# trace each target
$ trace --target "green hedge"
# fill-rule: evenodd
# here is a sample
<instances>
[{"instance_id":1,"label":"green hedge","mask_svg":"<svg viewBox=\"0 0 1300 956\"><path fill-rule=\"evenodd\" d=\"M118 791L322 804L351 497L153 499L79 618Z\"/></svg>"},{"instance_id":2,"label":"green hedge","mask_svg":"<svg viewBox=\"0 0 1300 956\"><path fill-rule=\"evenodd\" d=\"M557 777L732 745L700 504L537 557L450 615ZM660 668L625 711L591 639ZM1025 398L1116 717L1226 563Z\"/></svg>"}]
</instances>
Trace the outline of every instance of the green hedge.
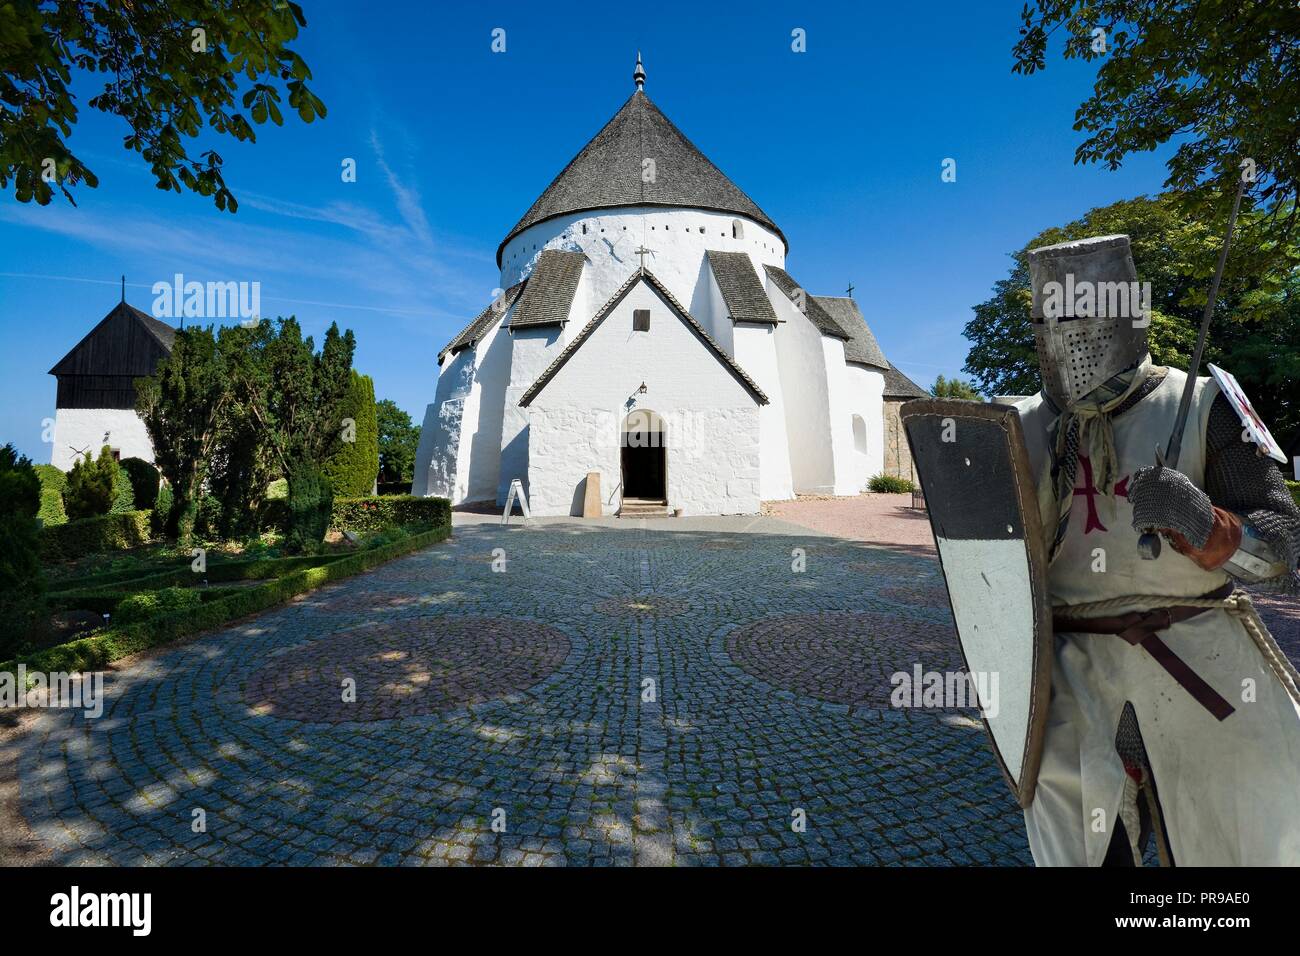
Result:
<instances>
[{"instance_id":1,"label":"green hedge","mask_svg":"<svg viewBox=\"0 0 1300 956\"><path fill-rule=\"evenodd\" d=\"M110 621L122 625L146 621L152 618L170 613L197 608L202 600L199 592L179 587L171 587L155 591L138 592L123 597L116 606Z\"/></svg>"},{"instance_id":2,"label":"green hedge","mask_svg":"<svg viewBox=\"0 0 1300 956\"><path fill-rule=\"evenodd\" d=\"M72 672L103 667L117 659L219 627L239 618L259 612L327 583L354 575L407 553L432 545L449 537L450 523L381 547L351 554L317 567L305 568L259 586L239 590L227 597L137 623L111 627L93 636L36 652L21 659L30 671ZM15 672L19 660L0 663L0 672Z\"/></svg>"},{"instance_id":3,"label":"green hedge","mask_svg":"<svg viewBox=\"0 0 1300 956\"><path fill-rule=\"evenodd\" d=\"M42 521L44 528L66 523L68 519L63 501L63 494L67 481L67 474L55 466L47 464L33 466L41 485L41 501L38 516Z\"/></svg>"},{"instance_id":4,"label":"green hedge","mask_svg":"<svg viewBox=\"0 0 1300 956\"><path fill-rule=\"evenodd\" d=\"M322 555L248 559L239 561L211 561L203 574L192 571L190 556L177 556L174 567L166 568L155 566L82 577L51 585L51 590L67 606L65 597L70 600L70 596L98 594L106 590L125 591L151 590L172 586L187 586L205 578L212 584L250 580L262 580L305 568L317 567L348 556L347 551Z\"/></svg>"},{"instance_id":5,"label":"green hedge","mask_svg":"<svg viewBox=\"0 0 1300 956\"><path fill-rule=\"evenodd\" d=\"M331 529L341 531L346 530L358 535L370 535L392 527L408 526L434 526L449 525L451 518L449 499L432 497L426 498L407 495L357 498L341 498L335 500L331 520Z\"/></svg>"},{"instance_id":6,"label":"green hedge","mask_svg":"<svg viewBox=\"0 0 1300 956\"><path fill-rule=\"evenodd\" d=\"M1298 507L1300 507L1300 481L1287 481L1286 483L1291 492L1292 496L1295 500Z\"/></svg>"},{"instance_id":7,"label":"green hedge","mask_svg":"<svg viewBox=\"0 0 1300 956\"><path fill-rule=\"evenodd\" d=\"M74 559L89 554L136 547L148 543L152 536L149 511L129 511L76 520L52 527L43 528L41 532L42 558L48 560Z\"/></svg>"}]
</instances>

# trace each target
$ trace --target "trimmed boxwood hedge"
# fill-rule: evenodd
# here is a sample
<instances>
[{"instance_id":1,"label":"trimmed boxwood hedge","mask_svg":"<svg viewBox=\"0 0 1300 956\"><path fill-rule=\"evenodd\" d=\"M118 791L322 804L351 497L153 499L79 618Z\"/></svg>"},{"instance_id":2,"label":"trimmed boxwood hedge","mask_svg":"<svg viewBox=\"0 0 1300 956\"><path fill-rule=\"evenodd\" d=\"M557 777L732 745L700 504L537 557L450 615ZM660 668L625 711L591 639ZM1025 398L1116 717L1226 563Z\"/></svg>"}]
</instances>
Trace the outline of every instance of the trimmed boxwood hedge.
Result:
<instances>
[{"instance_id":1,"label":"trimmed boxwood hedge","mask_svg":"<svg viewBox=\"0 0 1300 956\"><path fill-rule=\"evenodd\" d=\"M55 466L48 464L33 465L41 485L40 508L37 516L41 519L44 527L50 527L66 523L68 519L62 497L67 481L66 473Z\"/></svg>"},{"instance_id":2,"label":"trimmed boxwood hedge","mask_svg":"<svg viewBox=\"0 0 1300 956\"><path fill-rule=\"evenodd\" d=\"M203 602L200 606L169 613L138 623L110 627L101 633L27 655L19 661L0 662L0 672L14 672L21 661L30 671L51 672L72 672L103 667L117 659L222 626L236 619L262 611L304 592L356 574L402 555L437 543L450 535L450 522L434 529L376 548L353 553L319 566L295 571L259 586L236 590L227 597Z\"/></svg>"},{"instance_id":3,"label":"trimmed boxwood hedge","mask_svg":"<svg viewBox=\"0 0 1300 956\"><path fill-rule=\"evenodd\" d=\"M43 560L56 560L77 558L88 554L136 547L148 543L152 536L149 511L127 511L71 521L57 526L42 528L40 537Z\"/></svg>"},{"instance_id":4,"label":"trimmed boxwood hedge","mask_svg":"<svg viewBox=\"0 0 1300 956\"><path fill-rule=\"evenodd\" d=\"M331 529L341 531L346 530L358 535L374 534L392 527L429 525L438 526L450 523L450 503L447 498L429 498L406 495L356 498L340 498L335 500L331 520Z\"/></svg>"},{"instance_id":5,"label":"trimmed boxwood hedge","mask_svg":"<svg viewBox=\"0 0 1300 956\"><path fill-rule=\"evenodd\" d=\"M50 590L63 601L67 596L97 594L105 590L137 590L190 585L204 578L212 584L269 578L310 567L317 567L348 556L347 552L320 555L277 558L257 558L238 561L224 561L209 563L206 573L198 574L191 569L189 557L177 557L175 567L144 570L136 569L82 577L52 585Z\"/></svg>"}]
</instances>

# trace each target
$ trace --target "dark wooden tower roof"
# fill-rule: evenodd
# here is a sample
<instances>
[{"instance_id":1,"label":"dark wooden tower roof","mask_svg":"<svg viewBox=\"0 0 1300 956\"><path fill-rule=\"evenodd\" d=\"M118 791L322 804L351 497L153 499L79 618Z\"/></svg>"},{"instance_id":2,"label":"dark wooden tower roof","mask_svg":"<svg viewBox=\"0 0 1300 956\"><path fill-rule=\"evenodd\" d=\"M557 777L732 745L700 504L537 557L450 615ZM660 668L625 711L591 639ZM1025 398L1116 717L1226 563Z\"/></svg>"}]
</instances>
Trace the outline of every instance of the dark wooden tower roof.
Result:
<instances>
[{"instance_id":1,"label":"dark wooden tower roof","mask_svg":"<svg viewBox=\"0 0 1300 956\"><path fill-rule=\"evenodd\" d=\"M58 378L57 408L133 408L135 403L134 379L154 373L160 360L169 355L176 333L174 328L121 301L89 333L49 371Z\"/></svg>"}]
</instances>

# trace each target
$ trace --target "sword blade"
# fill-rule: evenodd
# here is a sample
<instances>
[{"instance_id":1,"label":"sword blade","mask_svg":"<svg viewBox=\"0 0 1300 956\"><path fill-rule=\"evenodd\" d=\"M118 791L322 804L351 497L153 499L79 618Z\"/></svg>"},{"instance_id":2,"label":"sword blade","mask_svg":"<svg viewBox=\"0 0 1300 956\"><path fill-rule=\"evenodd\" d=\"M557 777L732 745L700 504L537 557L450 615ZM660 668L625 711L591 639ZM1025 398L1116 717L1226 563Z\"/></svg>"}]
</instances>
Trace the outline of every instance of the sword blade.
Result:
<instances>
[{"instance_id":1,"label":"sword blade","mask_svg":"<svg viewBox=\"0 0 1300 956\"><path fill-rule=\"evenodd\" d=\"M1188 370L1188 375L1181 398L1178 412L1165 454L1165 464L1170 467L1177 468L1181 450L1182 438L1189 412L1223 273L1225 268L1234 229L1245 186L1245 178L1241 176L1231 209L1222 247L1207 299L1199 331L1197 343Z\"/></svg>"}]
</instances>

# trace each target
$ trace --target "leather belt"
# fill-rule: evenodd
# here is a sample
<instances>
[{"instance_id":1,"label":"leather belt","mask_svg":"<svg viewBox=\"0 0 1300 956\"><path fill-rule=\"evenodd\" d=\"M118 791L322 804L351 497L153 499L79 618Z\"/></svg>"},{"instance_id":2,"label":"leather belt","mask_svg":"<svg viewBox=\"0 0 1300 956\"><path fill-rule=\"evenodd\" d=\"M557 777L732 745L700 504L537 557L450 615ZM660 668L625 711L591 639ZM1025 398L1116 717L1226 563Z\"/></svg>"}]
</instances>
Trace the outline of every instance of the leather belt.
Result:
<instances>
[{"instance_id":1,"label":"leather belt","mask_svg":"<svg viewBox=\"0 0 1300 956\"><path fill-rule=\"evenodd\" d=\"M1221 722L1234 712L1233 706L1207 683L1158 636L1159 632L1213 609L1205 607L1171 605L1144 611L1134 611L1119 616L1076 618L1054 613L1053 624L1057 632L1116 635L1131 645L1142 647L1199 703ZM1211 599L1222 599L1231 595L1235 586L1231 583L1203 597Z\"/></svg>"}]
</instances>

